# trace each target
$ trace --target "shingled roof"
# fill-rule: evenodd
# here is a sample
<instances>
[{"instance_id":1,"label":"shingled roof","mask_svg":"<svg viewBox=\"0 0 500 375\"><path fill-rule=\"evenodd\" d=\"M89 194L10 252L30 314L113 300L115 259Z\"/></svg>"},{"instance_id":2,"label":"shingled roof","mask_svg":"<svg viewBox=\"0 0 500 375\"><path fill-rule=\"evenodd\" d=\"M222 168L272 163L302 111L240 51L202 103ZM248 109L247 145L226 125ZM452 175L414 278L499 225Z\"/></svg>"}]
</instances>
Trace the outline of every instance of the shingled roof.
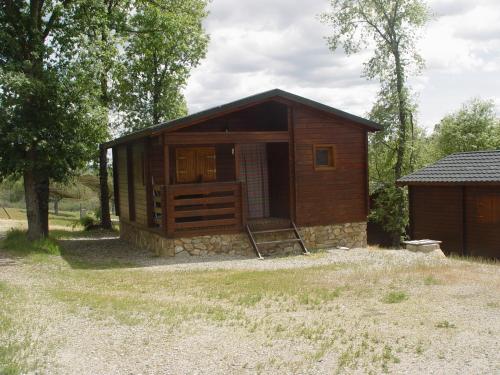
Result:
<instances>
[{"instance_id":1,"label":"shingled roof","mask_svg":"<svg viewBox=\"0 0 500 375\"><path fill-rule=\"evenodd\" d=\"M465 152L452 154L427 167L421 169L398 180L398 185L434 184L453 184L476 183L500 183L500 150L492 151Z\"/></svg>"}]
</instances>

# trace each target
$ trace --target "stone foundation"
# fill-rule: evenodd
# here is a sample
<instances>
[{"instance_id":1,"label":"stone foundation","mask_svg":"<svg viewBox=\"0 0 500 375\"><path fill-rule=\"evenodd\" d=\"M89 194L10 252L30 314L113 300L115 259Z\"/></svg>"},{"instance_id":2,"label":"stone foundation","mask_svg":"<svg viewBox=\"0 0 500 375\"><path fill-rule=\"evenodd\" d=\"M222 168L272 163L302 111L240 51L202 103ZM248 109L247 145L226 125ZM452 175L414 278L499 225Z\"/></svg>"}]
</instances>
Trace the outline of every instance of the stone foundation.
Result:
<instances>
[{"instance_id":1,"label":"stone foundation","mask_svg":"<svg viewBox=\"0 0 500 375\"><path fill-rule=\"evenodd\" d=\"M159 256L174 256L179 253L186 252L192 255L202 255L223 254L253 256L254 252L246 233L210 235L178 238L173 239L164 237L154 231L141 228L129 223L120 221L120 237L142 248L146 248ZM308 249L314 249L344 247L366 247L366 222L360 223L350 223L324 226L306 227L298 229ZM266 255L277 253L283 254L290 253L300 253L301 249L298 243L293 244L281 244L270 246L262 246L262 253ZM270 241L289 238L293 238L293 232L261 234L257 241Z\"/></svg>"}]
</instances>

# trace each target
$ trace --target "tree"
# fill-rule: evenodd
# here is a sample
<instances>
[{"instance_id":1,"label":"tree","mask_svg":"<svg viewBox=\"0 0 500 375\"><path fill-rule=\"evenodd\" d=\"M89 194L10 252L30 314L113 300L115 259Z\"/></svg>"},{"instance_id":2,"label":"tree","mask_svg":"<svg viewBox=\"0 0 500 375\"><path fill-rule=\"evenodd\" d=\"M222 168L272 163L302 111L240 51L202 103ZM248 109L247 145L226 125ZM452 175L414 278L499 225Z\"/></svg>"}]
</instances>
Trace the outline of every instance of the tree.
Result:
<instances>
[{"instance_id":1,"label":"tree","mask_svg":"<svg viewBox=\"0 0 500 375\"><path fill-rule=\"evenodd\" d=\"M98 87L96 79L99 63L91 59L94 42L89 36L102 12L102 3L90 0L5 0L0 7L0 177L22 176L24 181L28 226L28 239L38 239L48 235L49 180L64 181L84 165L92 157L96 155L96 145L106 137L106 130L103 126L104 112L98 100Z\"/></svg>"},{"instance_id":2,"label":"tree","mask_svg":"<svg viewBox=\"0 0 500 375\"><path fill-rule=\"evenodd\" d=\"M483 150L500 149L500 120L496 118L495 107L492 101L476 99L471 100L464 104L461 109L449 115L445 116L435 128L435 142L436 148L439 158L443 157L456 152L474 151Z\"/></svg>"},{"instance_id":3,"label":"tree","mask_svg":"<svg viewBox=\"0 0 500 375\"><path fill-rule=\"evenodd\" d=\"M423 65L423 61L416 51L415 44L418 37L418 32L429 19L429 12L422 0L330 0L330 11L321 15L322 21L332 27L333 33L326 41L333 52L341 45L347 55L355 54L366 48L373 48L373 56L365 64L363 74L369 79L377 78L381 85L379 99L390 107L388 123L385 128L384 135L394 139L393 175L389 183L393 183L403 175L405 158L408 152L408 140L411 124L413 108L410 97L410 90L407 83L408 76L412 71L418 73ZM402 219L405 215L405 205L404 194L392 194L392 201L395 207L391 214L395 213ZM394 245L399 245L400 236L405 228L393 231Z\"/></svg>"},{"instance_id":4,"label":"tree","mask_svg":"<svg viewBox=\"0 0 500 375\"><path fill-rule=\"evenodd\" d=\"M122 59L121 70L117 72L117 80L119 84L117 96L118 106L126 132L138 130L167 120L185 115L188 110L181 90L185 84L192 68L196 67L205 55L209 37L205 33L201 22L206 15L206 2L202 0L158 0L153 3L145 2L137 2L137 6L128 26L126 42Z\"/></svg>"}]
</instances>

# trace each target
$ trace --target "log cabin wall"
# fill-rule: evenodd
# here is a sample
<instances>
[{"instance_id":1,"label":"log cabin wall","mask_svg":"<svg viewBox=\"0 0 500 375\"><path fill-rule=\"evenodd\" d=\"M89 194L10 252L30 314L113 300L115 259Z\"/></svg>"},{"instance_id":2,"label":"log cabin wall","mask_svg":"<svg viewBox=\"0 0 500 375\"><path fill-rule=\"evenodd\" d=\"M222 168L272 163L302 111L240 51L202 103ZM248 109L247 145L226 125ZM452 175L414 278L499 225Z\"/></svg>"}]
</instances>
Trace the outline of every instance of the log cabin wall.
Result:
<instances>
[{"instance_id":1,"label":"log cabin wall","mask_svg":"<svg viewBox=\"0 0 500 375\"><path fill-rule=\"evenodd\" d=\"M163 145L161 141L161 137L156 137L151 140L150 148L151 146L150 155L150 169L152 181L156 185L165 185L164 176L163 153Z\"/></svg>"},{"instance_id":2,"label":"log cabin wall","mask_svg":"<svg viewBox=\"0 0 500 375\"><path fill-rule=\"evenodd\" d=\"M452 253L462 254L464 249L463 246L463 188L460 186L410 186L410 215L411 239L431 239L443 241L441 245L442 250L447 254Z\"/></svg>"},{"instance_id":3,"label":"log cabin wall","mask_svg":"<svg viewBox=\"0 0 500 375\"><path fill-rule=\"evenodd\" d=\"M118 170L118 186L119 206L120 218L122 219L129 220L129 210L128 183L127 158L127 149L126 145L116 146L116 151L117 159L116 163Z\"/></svg>"},{"instance_id":4,"label":"log cabin wall","mask_svg":"<svg viewBox=\"0 0 500 375\"><path fill-rule=\"evenodd\" d=\"M145 179L146 179L144 171L145 159L145 153L144 142L138 142L133 144L132 149L133 186L134 192L135 214L135 221L142 226L148 226L147 213L147 207Z\"/></svg>"},{"instance_id":5,"label":"log cabin wall","mask_svg":"<svg viewBox=\"0 0 500 375\"><path fill-rule=\"evenodd\" d=\"M294 105L292 118L294 143L296 219L297 225L322 225L359 222L367 222L367 168L366 149L367 129L343 119L328 115L301 105ZM318 144L330 144L335 146L335 168L330 170L315 170L314 163L314 146Z\"/></svg>"},{"instance_id":6,"label":"log cabin wall","mask_svg":"<svg viewBox=\"0 0 500 375\"><path fill-rule=\"evenodd\" d=\"M466 228L465 245L468 256L480 256L485 257L500 258L500 186L466 186L465 191L466 214L464 223Z\"/></svg>"}]
</instances>

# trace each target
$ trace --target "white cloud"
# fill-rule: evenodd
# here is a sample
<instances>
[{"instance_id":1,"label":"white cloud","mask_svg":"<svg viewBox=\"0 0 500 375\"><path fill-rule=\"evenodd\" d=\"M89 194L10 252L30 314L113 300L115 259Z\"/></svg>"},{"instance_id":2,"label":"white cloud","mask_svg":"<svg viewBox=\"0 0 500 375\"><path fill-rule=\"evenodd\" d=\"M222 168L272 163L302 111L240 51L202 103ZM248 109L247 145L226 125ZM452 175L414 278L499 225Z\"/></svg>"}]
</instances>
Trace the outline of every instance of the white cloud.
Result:
<instances>
[{"instance_id":1,"label":"white cloud","mask_svg":"<svg viewBox=\"0 0 500 375\"><path fill-rule=\"evenodd\" d=\"M214 0L210 5L210 14L204 23L211 36L207 57L194 72L185 91L190 111L196 111L270 89L278 87L359 115L365 115L372 106L378 87L377 82L369 82L361 76L363 62L367 60L368 53L347 57L340 51L333 53L329 50L324 39L328 34L328 28L319 22L317 15L328 8L328 0L238 0ZM500 3L496 0L435 0L428 3L438 17L428 25L425 36L420 43L420 50L428 65L422 76L412 80L413 88L418 94L420 105L419 120L430 129L446 112L459 107L462 102L473 96L496 97L500 84Z\"/></svg>"}]
</instances>

